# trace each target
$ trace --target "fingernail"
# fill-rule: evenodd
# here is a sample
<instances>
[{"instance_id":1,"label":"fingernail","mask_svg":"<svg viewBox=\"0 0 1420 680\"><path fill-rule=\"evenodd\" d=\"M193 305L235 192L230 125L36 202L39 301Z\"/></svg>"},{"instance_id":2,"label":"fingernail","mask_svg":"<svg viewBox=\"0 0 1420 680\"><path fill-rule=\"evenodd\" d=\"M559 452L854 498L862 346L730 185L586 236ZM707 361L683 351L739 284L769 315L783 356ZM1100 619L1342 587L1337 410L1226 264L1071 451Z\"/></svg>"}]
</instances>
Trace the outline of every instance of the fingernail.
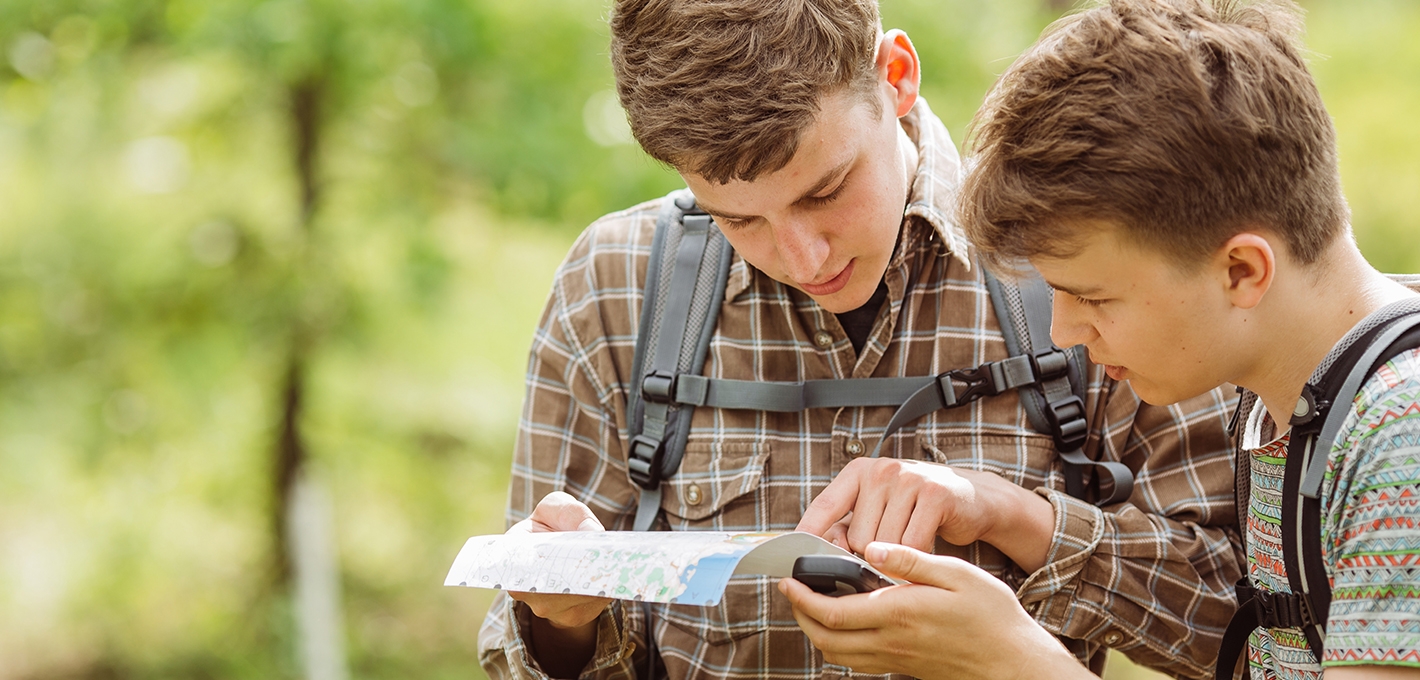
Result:
<instances>
[{"instance_id":1,"label":"fingernail","mask_svg":"<svg viewBox=\"0 0 1420 680\"><path fill-rule=\"evenodd\" d=\"M885 547L879 543L874 542L870 544L865 550L864 555L865 559L870 563L875 564L879 564L885 561L887 557L887 551Z\"/></svg>"},{"instance_id":2,"label":"fingernail","mask_svg":"<svg viewBox=\"0 0 1420 680\"><path fill-rule=\"evenodd\" d=\"M578 531L597 531L604 530L602 526L595 518L586 518L578 525Z\"/></svg>"}]
</instances>

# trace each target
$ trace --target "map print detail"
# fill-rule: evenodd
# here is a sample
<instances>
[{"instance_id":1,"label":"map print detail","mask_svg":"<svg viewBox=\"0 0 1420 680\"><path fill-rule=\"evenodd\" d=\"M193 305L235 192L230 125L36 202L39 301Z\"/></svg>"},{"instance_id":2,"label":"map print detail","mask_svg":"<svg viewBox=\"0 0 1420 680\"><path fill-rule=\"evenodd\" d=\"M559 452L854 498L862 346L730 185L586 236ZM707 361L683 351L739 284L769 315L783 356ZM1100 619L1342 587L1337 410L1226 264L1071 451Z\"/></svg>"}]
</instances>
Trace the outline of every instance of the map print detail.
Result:
<instances>
[{"instance_id":1,"label":"map print detail","mask_svg":"<svg viewBox=\"0 0 1420 680\"><path fill-rule=\"evenodd\" d=\"M735 575L791 576L793 563L800 555L817 554L849 555L845 551L807 533L640 532L560 532L507 534L471 537L457 556L444 585L533 592L587 595L648 602L705 605L717 605L729 580Z\"/></svg>"}]
</instances>

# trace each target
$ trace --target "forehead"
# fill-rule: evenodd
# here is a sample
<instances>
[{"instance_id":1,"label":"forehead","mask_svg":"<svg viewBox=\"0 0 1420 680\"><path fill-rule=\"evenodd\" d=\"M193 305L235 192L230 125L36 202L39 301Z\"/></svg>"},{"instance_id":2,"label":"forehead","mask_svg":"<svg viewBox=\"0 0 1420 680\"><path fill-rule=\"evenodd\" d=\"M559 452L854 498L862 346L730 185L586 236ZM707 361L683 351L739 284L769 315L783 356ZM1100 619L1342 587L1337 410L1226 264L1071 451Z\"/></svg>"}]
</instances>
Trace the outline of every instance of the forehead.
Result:
<instances>
[{"instance_id":1,"label":"forehead","mask_svg":"<svg viewBox=\"0 0 1420 680\"><path fill-rule=\"evenodd\" d=\"M1052 230L1058 233L1070 233L1068 240L1050 244L1043 244L1043 253L1029 257L1031 263L1053 288L1074 294L1089 295L1146 280L1155 280L1161 275L1175 275L1184 273L1183 269L1170 257L1160 250L1140 243L1124 227L1113 222L1101 220L1083 220L1072 223L1069 230Z\"/></svg>"},{"instance_id":2,"label":"forehead","mask_svg":"<svg viewBox=\"0 0 1420 680\"><path fill-rule=\"evenodd\" d=\"M685 171L681 175L697 197L712 207L735 213L758 214L797 200L825 179L835 179L867 156L877 153L891 153L894 147L884 143L881 121L874 116L873 107L860 96L846 90L824 95L820 102L820 110L814 121L801 132L794 156L784 167L749 181L733 180L722 184Z\"/></svg>"}]
</instances>

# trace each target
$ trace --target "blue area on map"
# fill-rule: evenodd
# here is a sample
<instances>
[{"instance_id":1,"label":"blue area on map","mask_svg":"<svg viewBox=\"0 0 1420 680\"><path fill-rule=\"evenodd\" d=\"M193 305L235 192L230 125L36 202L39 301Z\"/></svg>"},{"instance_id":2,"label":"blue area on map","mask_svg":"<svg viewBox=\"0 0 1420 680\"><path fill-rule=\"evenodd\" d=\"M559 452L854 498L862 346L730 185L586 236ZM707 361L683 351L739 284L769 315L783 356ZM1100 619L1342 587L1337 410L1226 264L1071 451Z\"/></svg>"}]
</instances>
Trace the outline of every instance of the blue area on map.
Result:
<instances>
[{"instance_id":1,"label":"blue area on map","mask_svg":"<svg viewBox=\"0 0 1420 680\"><path fill-rule=\"evenodd\" d=\"M706 605L718 602L735 568L742 557L744 553L711 555L702 558L686 569L682 577L687 586L685 591L675 598L672 602L679 604Z\"/></svg>"}]
</instances>

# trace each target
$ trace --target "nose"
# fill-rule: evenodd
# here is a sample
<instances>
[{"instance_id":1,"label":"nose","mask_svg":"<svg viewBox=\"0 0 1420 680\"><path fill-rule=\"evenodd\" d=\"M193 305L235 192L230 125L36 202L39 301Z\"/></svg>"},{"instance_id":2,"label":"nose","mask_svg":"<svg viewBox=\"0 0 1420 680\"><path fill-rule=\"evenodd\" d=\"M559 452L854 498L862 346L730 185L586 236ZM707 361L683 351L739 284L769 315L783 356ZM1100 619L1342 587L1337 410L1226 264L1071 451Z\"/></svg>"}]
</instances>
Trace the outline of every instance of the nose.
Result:
<instances>
[{"instance_id":1,"label":"nose","mask_svg":"<svg viewBox=\"0 0 1420 680\"><path fill-rule=\"evenodd\" d=\"M1070 298L1068 294L1056 292L1053 300L1050 338L1056 345L1063 348L1086 343L1095 338L1094 330L1087 319L1080 313L1082 305Z\"/></svg>"},{"instance_id":2,"label":"nose","mask_svg":"<svg viewBox=\"0 0 1420 680\"><path fill-rule=\"evenodd\" d=\"M821 271L828 258L830 249L825 233L810 220L802 218L792 218L779 222L773 226L776 250L785 275L795 281L803 283L815 283L826 273Z\"/></svg>"}]
</instances>

